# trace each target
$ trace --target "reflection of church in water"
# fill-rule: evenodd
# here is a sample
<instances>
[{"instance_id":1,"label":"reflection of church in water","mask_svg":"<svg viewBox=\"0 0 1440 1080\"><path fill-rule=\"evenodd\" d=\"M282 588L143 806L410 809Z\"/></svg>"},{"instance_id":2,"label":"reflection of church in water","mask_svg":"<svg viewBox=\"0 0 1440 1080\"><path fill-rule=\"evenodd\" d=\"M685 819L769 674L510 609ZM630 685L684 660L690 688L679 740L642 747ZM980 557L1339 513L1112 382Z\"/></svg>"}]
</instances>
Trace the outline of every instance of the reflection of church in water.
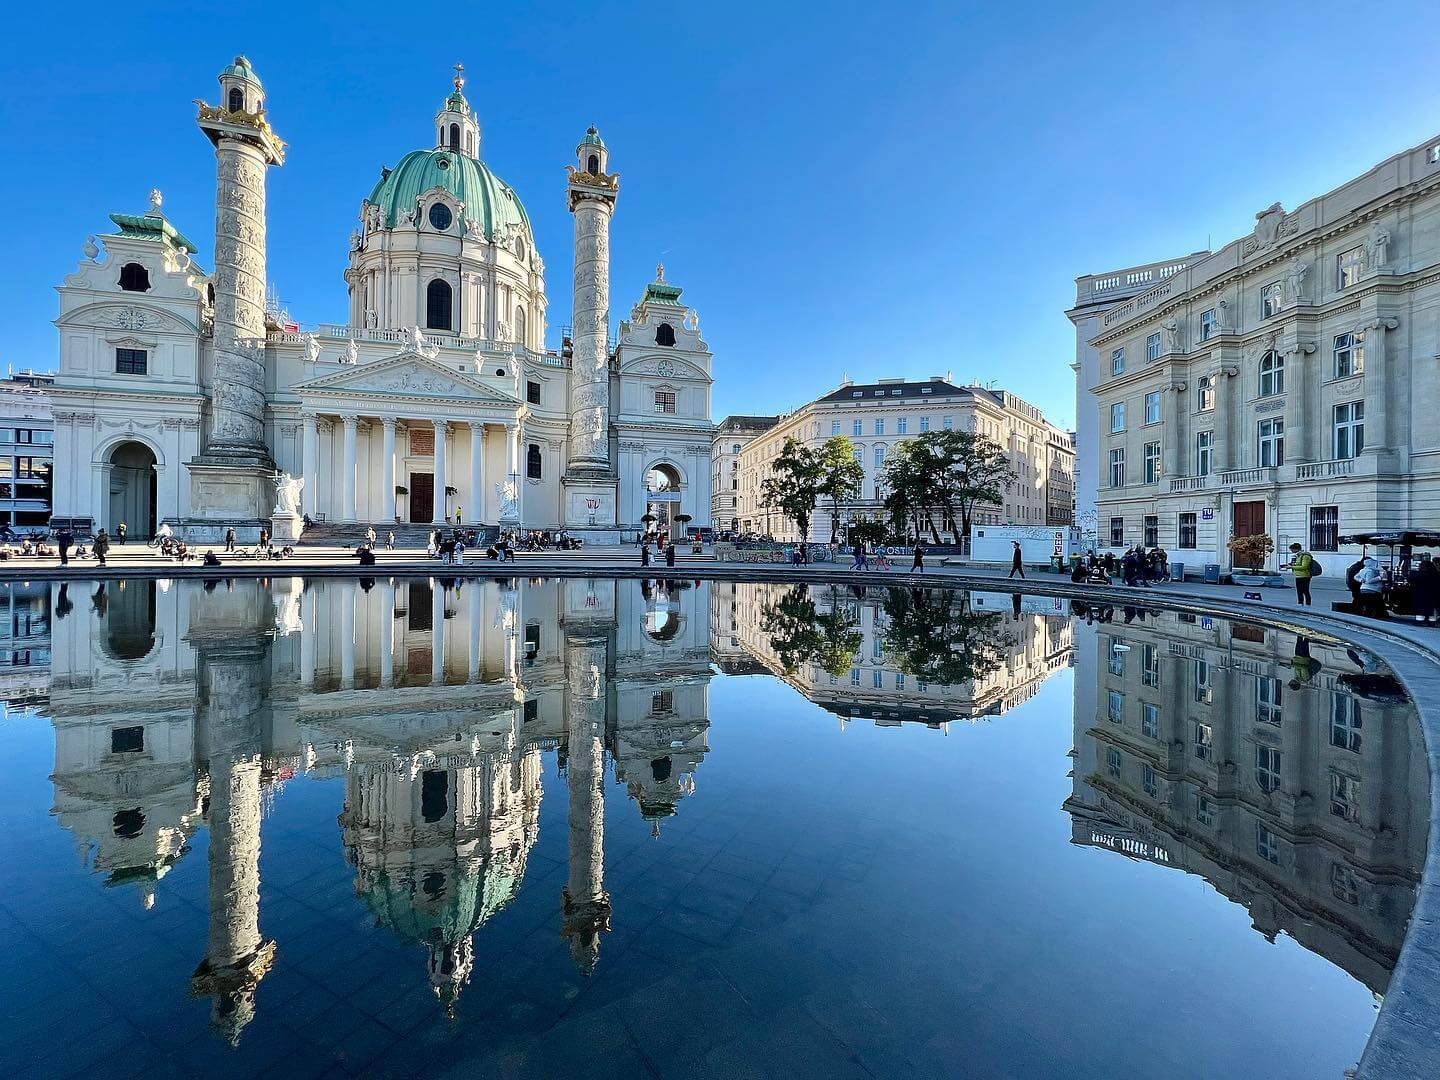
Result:
<instances>
[{"instance_id":1,"label":"reflection of church in water","mask_svg":"<svg viewBox=\"0 0 1440 1080\"><path fill-rule=\"evenodd\" d=\"M279 788L297 774L344 777L340 833L359 901L398 937L424 950L431 986L448 1012L473 973L472 935L518 894L539 828L543 751L557 751L568 796L568 874L558 902L560 928L581 971L594 970L610 920L603 851L608 755L615 779L655 831L693 788L693 775L708 749L708 588L575 580L534 583L381 579L239 581L196 587L119 580L69 597L53 584L52 609L90 605L92 616L56 620L51 705L56 734L55 813L93 869L149 905L198 829L209 829L209 932L191 990L213 1002L213 1020L234 1043L257 1009L257 990L283 944L264 937L259 885L262 817Z\"/></svg>"},{"instance_id":2,"label":"reflection of church in water","mask_svg":"<svg viewBox=\"0 0 1440 1080\"><path fill-rule=\"evenodd\" d=\"M1166 614L1143 622L1102 624L1077 628L1074 789L1065 806L1073 821L1073 841L1200 875L1227 898L1246 907L1256 929L1272 941L1281 932L1349 972L1377 994L1384 994L1407 927L1427 843L1428 767L1414 710L1382 675L1366 674L1342 644L1297 638L1293 633L1229 620Z\"/></svg>"}]
</instances>

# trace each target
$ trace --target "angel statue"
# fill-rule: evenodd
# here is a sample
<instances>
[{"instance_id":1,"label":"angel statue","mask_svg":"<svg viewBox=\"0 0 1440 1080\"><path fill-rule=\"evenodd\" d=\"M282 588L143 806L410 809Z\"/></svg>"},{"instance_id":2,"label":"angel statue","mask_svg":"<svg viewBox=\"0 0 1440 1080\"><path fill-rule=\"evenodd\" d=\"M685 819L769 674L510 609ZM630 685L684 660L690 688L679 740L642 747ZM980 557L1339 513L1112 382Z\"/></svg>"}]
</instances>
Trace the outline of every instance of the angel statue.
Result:
<instances>
[{"instance_id":1,"label":"angel statue","mask_svg":"<svg viewBox=\"0 0 1440 1080\"><path fill-rule=\"evenodd\" d=\"M355 339L351 337L348 342L346 352L342 361L344 364L354 365L358 364L359 354L358 347Z\"/></svg>"},{"instance_id":2,"label":"angel statue","mask_svg":"<svg viewBox=\"0 0 1440 1080\"><path fill-rule=\"evenodd\" d=\"M273 512L278 515L298 516L301 496L305 482L304 477L295 477L285 471L274 475L273 481L276 488L277 504Z\"/></svg>"},{"instance_id":3,"label":"angel statue","mask_svg":"<svg viewBox=\"0 0 1440 1080\"><path fill-rule=\"evenodd\" d=\"M306 362L311 363L317 362L320 357L320 347L314 333L307 333L303 335L304 351L303 358Z\"/></svg>"}]
</instances>

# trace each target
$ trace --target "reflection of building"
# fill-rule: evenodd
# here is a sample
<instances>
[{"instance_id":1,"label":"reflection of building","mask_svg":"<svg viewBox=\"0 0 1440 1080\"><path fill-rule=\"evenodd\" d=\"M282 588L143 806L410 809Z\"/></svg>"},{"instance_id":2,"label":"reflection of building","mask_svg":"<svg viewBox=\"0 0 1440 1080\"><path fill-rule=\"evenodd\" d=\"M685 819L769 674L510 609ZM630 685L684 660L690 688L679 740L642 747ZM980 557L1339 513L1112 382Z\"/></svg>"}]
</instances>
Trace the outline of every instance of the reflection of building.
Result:
<instances>
[{"instance_id":1,"label":"reflection of building","mask_svg":"<svg viewBox=\"0 0 1440 1080\"><path fill-rule=\"evenodd\" d=\"M22 371L0 379L0 525L9 525L21 530L46 525L50 520L54 423L48 391L55 379L54 374Z\"/></svg>"},{"instance_id":2,"label":"reflection of building","mask_svg":"<svg viewBox=\"0 0 1440 1080\"><path fill-rule=\"evenodd\" d=\"M284 943L266 938L259 886L261 824L272 792L297 772L345 778L339 839L354 869L358 900L400 939L424 949L431 985L445 1009L453 1009L474 967L472 936L518 895L539 826L543 752L561 750L569 799L569 867L560 916L577 964L588 973L598 962L610 906L603 875L606 753L642 817L654 822L676 811L707 748L708 587L573 580L540 584L381 578L211 584L114 581L80 597L91 612L58 621L52 711L56 734L55 813L92 867L113 886L137 889L146 907L201 825L208 827L210 922L192 990L211 999L215 1025L234 1043L264 1000L262 981Z\"/></svg>"},{"instance_id":3,"label":"reflection of building","mask_svg":"<svg viewBox=\"0 0 1440 1080\"><path fill-rule=\"evenodd\" d=\"M1053 456L1069 450L1069 440L1033 406L1009 392L975 385L960 387L937 375L922 383L896 378L865 385L843 382L839 388L799 408L742 445L734 490L738 498L737 509L730 514L742 530L768 531L783 541L799 539L793 522L761 504L761 485L788 438L815 449L835 435L848 437L865 472L861 494L842 515L849 521L880 516L885 459L896 444L929 431L955 430L976 432L989 438L1005 451L1015 476L1002 506L976 508L975 523L1046 524L1055 500L1046 494ZM808 539L817 543L831 539L831 508L823 498L817 505Z\"/></svg>"},{"instance_id":4,"label":"reflection of building","mask_svg":"<svg viewBox=\"0 0 1440 1080\"><path fill-rule=\"evenodd\" d=\"M813 662L802 663L786 674L787 658L778 654L764 626L766 610L788 591L788 586L716 582L712 587L712 645L719 663L742 670L738 657L741 651L801 691L809 699L844 718L868 718L883 726L912 721L938 727L949 721L999 715L1028 699L1048 677L1070 663L1072 630L1068 613L1060 618L1028 611L1013 616L1008 608L989 619L989 613L970 606L1000 652L995 664L972 678L950 684L928 682L905 671L906 663L889 648L885 588L870 588L858 599L851 590L822 587L810 590L818 613L842 611L862 637L846 673L835 675ZM937 593L937 602L962 605L964 596Z\"/></svg>"},{"instance_id":5,"label":"reflection of building","mask_svg":"<svg viewBox=\"0 0 1440 1080\"><path fill-rule=\"evenodd\" d=\"M1339 677L1359 670L1341 646L1310 642L1308 660L1293 634L1246 624L1166 614L1147 623L1080 628L1078 679L1091 672L1098 691L1076 695L1074 792L1065 805L1073 818L1074 840L1199 874L1226 896L1248 908L1256 928L1269 937L1283 931L1383 994L1403 939L1425 850L1428 771L1413 708L1355 696Z\"/></svg>"},{"instance_id":6,"label":"reflection of building","mask_svg":"<svg viewBox=\"0 0 1440 1080\"><path fill-rule=\"evenodd\" d=\"M42 583L12 581L0 586L0 616L5 622L0 628L0 699L10 705L28 705L43 702L48 695L51 663L51 612L49 587Z\"/></svg>"}]
</instances>

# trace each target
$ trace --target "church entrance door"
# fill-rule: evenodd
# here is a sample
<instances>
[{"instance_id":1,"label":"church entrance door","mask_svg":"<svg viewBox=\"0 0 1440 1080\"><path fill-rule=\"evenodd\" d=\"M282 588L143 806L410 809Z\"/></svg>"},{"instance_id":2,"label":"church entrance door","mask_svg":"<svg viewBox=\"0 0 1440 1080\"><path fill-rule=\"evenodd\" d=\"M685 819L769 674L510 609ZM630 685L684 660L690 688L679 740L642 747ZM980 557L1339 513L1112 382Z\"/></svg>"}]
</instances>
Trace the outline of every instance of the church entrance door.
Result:
<instances>
[{"instance_id":1,"label":"church entrance door","mask_svg":"<svg viewBox=\"0 0 1440 1080\"><path fill-rule=\"evenodd\" d=\"M102 526L114 534L118 523L125 522L129 539L145 539L154 536L156 529L156 493L157 483L155 454L141 442L127 441L116 446L110 456L110 482L108 519L95 522L97 529Z\"/></svg>"},{"instance_id":2,"label":"church entrance door","mask_svg":"<svg viewBox=\"0 0 1440 1080\"><path fill-rule=\"evenodd\" d=\"M427 524L432 522L434 515L434 473L410 473L409 517L410 523Z\"/></svg>"}]
</instances>

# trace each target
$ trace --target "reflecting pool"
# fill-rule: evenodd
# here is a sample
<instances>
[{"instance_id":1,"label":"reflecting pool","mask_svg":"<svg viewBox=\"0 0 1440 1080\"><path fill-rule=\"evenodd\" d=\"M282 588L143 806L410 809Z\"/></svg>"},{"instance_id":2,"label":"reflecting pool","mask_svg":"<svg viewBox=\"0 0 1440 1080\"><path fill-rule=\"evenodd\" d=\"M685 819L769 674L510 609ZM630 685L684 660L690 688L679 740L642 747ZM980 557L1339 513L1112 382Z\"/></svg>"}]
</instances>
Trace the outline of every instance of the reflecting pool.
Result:
<instances>
[{"instance_id":1,"label":"reflecting pool","mask_svg":"<svg viewBox=\"0 0 1440 1080\"><path fill-rule=\"evenodd\" d=\"M1243 622L1136 609L1097 610L1003 593L679 581L380 579L16 584L0 591L11 618L0 651L4 784L0 786L0 1060L12 1076L306 1075L588 1077L1338 1077L1359 1058L1403 939L1426 842L1428 774L1413 708L1383 667L1339 643Z\"/></svg>"}]
</instances>

